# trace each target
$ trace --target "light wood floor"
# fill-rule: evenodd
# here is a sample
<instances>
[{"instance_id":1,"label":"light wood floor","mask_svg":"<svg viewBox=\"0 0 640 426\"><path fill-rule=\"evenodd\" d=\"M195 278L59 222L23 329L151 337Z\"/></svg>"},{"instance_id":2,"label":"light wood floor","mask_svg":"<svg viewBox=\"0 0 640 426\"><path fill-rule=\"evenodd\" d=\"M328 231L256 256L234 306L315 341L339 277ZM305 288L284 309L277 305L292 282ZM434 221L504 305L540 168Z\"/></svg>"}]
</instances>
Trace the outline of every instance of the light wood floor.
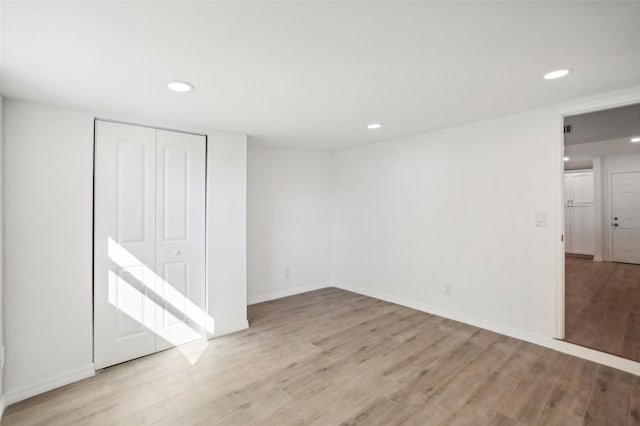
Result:
<instances>
[{"instance_id":1,"label":"light wood floor","mask_svg":"<svg viewBox=\"0 0 640 426\"><path fill-rule=\"evenodd\" d=\"M573 343L613 354L640 362L640 265L625 264L609 262L596 262L588 259L567 255L565 265L565 340Z\"/></svg>"},{"instance_id":2,"label":"light wood floor","mask_svg":"<svg viewBox=\"0 0 640 426\"><path fill-rule=\"evenodd\" d=\"M640 424L640 377L470 326L337 289L326 289L250 306L250 330L212 340L196 364L191 366L177 348L107 369L96 376L8 407L2 425L58 424L287 425L316 424L434 425L439 424L499 425L547 424L552 425L595 424L623 425Z\"/></svg>"}]
</instances>

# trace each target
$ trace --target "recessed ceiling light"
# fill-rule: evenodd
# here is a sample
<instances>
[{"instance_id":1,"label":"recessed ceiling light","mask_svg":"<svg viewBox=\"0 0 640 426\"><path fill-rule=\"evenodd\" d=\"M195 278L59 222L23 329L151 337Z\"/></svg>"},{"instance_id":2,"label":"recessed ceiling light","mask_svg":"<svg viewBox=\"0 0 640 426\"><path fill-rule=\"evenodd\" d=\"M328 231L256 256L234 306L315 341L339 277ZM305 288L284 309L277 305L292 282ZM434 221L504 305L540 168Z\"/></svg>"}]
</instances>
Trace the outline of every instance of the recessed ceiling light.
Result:
<instances>
[{"instance_id":1,"label":"recessed ceiling light","mask_svg":"<svg viewBox=\"0 0 640 426\"><path fill-rule=\"evenodd\" d=\"M379 123L372 123L366 126L368 127L366 128L371 129L378 129L382 127L383 126Z\"/></svg>"},{"instance_id":2,"label":"recessed ceiling light","mask_svg":"<svg viewBox=\"0 0 640 426\"><path fill-rule=\"evenodd\" d=\"M548 73L544 75L544 79L549 80L557 79L563 77L567 76L571 71L568 69L558 69L560 70L555 70Z\"/></svg>"},{"instance_id":3,"label":"recessed ceiling light","mask_svg":"<svg viewBox=\"0 0 640 426\"><path fill-rule=\"evenodd\" d=\"M168 88L173 91L178 92L187 92L192 91L196 88L192 84L187 82L181 81L170 81L172 82L168 83Z\"/></svg>"},{"instance_id":4,"label":"recessed ceiling light","mask_svg":"<svg viewBox=\"0 0 640 426\"><path fill-rule=\"evenodd\" d=\"M568 157L564 157L563 160L565 162L567 162L571 159Z\"/></svg>"},{"instance_id":5,"label":"recessed ceiling light","mask_svg":"<svg viewBox=\"0 0 640 426\"><path fill-rule=\"evenodd\" d=\"M632 137L630 141L630 142L635 143L640 143L640 136L636 136L638 137Z\"/></svg>"}]
</instances>

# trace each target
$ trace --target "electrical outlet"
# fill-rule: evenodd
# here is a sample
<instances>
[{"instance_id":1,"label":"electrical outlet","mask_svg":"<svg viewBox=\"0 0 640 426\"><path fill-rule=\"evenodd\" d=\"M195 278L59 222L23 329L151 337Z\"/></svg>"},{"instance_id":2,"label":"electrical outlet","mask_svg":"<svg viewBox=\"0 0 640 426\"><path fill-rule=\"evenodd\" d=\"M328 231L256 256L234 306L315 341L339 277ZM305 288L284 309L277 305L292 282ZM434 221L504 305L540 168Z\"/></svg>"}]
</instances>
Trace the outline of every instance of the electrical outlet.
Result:
<instances>
[{"instance_id":1,"label":"electrical outlet","mask_svg":"<svg viewBox=\"0 0 640 426\"><path fill-rule=\"evenodd\" d=\"M452 293L452 285L449 283L445 283L443 286L443 293L449 295L453 294Z\"/></svg>"},{"instance_id":2,"label":"electrical outlet","mask_svg":"<svg viewBox=\"0 0 640 426\"><path fill-rule=\"evenodd\" d=\"M291 274L290 267L286 267L284 273L284 277L286 278L290 278Z\"/></svg>"}]
</instances>

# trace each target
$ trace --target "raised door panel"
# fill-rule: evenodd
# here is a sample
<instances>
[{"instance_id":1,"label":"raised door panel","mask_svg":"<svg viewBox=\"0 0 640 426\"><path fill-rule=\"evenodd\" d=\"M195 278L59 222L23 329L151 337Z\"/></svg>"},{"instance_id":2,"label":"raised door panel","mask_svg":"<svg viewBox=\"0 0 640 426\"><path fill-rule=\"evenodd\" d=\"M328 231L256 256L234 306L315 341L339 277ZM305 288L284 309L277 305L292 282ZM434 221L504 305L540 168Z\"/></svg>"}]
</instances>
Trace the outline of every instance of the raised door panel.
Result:
<instances>
[{"instance_id":1,"label":"raised door panel","mask_svg":"<svg viewBox=\"0 0 640 426\"><path fill-rule=\"evenodd\" d=\"M156 271L159 277L157 297L158 350L204 337L207 318L205 311L205 201L206 139L202 136L169 131L157 130L157 138L156 241Z\"/></svg>"},{"instance_id":2,"label":"raised door panel","mask_svg":"<svg viewBox=\"0 0 640 426\"><path fill-rule=\"evenodd\" d=\"M565 252L571 253L571 237L572 233L571 226L571 219L572 207L568 205L565 205L564 212L564 242Z\"/></svg>"},{"instance_id":3,"label":"raised door panel","mask_svg":"<svg viewBox=\"0 0 640 426\"><path fill-rule=\"evenodd\" d=\"M593 173L591 172L572 173L572 204L586 204L593 203L594 191Z\"/></svg>"},{"instance_id":4,"label":"raised door panel","mask_svg":"<svg viewBox=\"0 0 640 426\"><path fill-rule=\"evenodd\" d=\"M594 245L593 207L589 205L573 205L571 209L571 253L586 255L593 255Z\"/></svg>"},{"instance_id":5,"label":"raised door panel","mask_svg":"<svg viewBox=\"0 0 640 426\"><path fill-rule=\"evenodd\" d=\"M95 160L94 297L95 319L95 368L101 368L150 353L155 350L155 298L154 294L155 282L155 129L100 121L96 121Z\"/></svg>"},{"instance_id":6,"label":"raised door panel","mask_svg":"<svg viewBox=\"0 0 640 426\"><path fill-rule=\"evenodd\" d=\"M572 197L572 174L568 173L565 173L564 178L564 187L565 205L571 203Z\"/></svg>"}]
</instances>

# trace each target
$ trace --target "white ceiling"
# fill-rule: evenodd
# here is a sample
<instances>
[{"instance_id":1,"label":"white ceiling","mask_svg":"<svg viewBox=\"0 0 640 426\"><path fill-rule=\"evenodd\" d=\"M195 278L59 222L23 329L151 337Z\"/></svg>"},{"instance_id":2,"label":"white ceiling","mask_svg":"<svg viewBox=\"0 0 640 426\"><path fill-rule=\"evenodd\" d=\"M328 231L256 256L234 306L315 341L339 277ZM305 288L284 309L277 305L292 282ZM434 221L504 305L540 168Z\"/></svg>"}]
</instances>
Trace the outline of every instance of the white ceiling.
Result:
<instances>
[{"instance_id":1,"label":"white ceiling","mask_svg":"<svg viewBox=\"0 0 640 426\"><path fill-rule=\"evenodd\" d=\"M160 124L170 122L186 127L213 128L249 133L255 145L331 150L401 136L563 102L583 96L640 85L640 2L361 2L210 3L212 2L80 2L58 3L2 2L2 91L6 96L125 116ZM180 95L166 90L166 83L175 78L195 83L196 92ZM569 78L544 82L542 74L563 66L576 70ZM375 121L383 122L382 130L368 131L365 124Z\"/></svg>"}]
</instances>

